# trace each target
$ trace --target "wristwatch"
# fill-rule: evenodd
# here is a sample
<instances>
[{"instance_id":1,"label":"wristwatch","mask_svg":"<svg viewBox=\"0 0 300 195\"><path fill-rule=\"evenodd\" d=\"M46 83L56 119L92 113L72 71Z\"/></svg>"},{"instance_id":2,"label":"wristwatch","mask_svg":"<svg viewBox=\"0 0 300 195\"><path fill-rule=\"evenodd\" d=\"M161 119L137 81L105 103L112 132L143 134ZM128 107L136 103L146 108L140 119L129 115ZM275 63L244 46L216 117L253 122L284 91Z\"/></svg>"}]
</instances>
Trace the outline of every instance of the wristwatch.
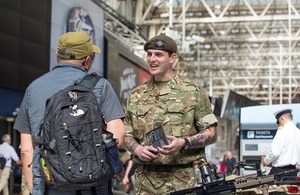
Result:
<instances>
[{"instance_id":1,"label":"wristwatch","mask_svg":"<svg viewBox=\"0 0 300 195\"><path fill-rule=\"evenodd\" d=\"M188 139L186 138L184 138L184 142L185 141L183 145L182 146L181 151L187 151L190 147L190 143Z\"/></svg>"}]
</instances>

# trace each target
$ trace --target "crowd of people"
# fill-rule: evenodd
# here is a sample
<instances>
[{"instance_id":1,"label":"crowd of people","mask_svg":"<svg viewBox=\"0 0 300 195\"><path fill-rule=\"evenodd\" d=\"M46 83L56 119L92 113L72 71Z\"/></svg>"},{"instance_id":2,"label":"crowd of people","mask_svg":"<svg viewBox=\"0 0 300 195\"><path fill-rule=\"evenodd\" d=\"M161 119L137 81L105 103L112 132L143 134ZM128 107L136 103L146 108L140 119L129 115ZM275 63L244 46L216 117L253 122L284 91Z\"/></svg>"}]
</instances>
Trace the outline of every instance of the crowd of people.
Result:
<instances>
[{"instance_id":1,"label":"crowd of people","mask_svg":"<svg viewBox=\"0 0 300 195\"><path fill-rule=\"evenodd\" d=\"M124 167L121 177L115 178L122 186L123 191L127 193L155 195L163 195L173 191L195 187L198 181L194 169L194 163L205 157L205 147L217 141L217 117L213 114L210 101L205 90L187 78L180 75L173 66L177 59L177 45L171 37L164 35L158 35L148 40L144 46L148 68L151 78L131 91L124 111L113 89L108 80L103 96L103 103L99 115L103 117L107 130L113 133L114 138L118 140L118 147L123 150L122 160ZM27 88L14 127L21 134L21 151L24 177L23 178L27 190L34 195L50 194L76 194L78 191L63 191L46 186L40 171L38 159L39 150L36 138L43 117L45 101L54 93L70 85L87 74L92 65L95 54L101 54L101 49L92 43L90 37L82 32L67 32L60 37L57 48L57 64L52 70L32 82ZM278 112L275 116L280 126L277 134L273 142L271 151L262 160L263 165L273 165L272 174L278 170L295 168L300 156L291 157L291 151L299 151L300 131L291 122L292 117L291 110ZM8 159L6 167L1 173L0 191L6 186L11 159L20 162L8 142L11 138L3 136L4 144L0 145L0 150ZM220 172L232 174L237 160L229 149L220 164ZM167 141L158 146L149 141L147 134L158 128L163 129ZM96 194L112 194L109 181L96 188ZM93 194L92 190L82 189L80 194ZM98 98L97 84L94 91Z\"/></svg>"}]
</instances>

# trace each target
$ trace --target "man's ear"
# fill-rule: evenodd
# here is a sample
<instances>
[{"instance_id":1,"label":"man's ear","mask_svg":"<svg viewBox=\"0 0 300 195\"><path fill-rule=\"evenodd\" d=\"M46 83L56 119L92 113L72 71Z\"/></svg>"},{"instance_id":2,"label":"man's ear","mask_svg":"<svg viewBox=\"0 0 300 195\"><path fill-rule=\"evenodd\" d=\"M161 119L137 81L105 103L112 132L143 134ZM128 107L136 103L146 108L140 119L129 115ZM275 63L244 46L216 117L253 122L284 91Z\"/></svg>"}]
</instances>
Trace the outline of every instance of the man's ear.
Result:
<instances>
[{"instance_id":1,"label":"man's ear","mask_svg":"<svg viewBox=\"0 0 300 195\"><path fill-rule=\"evenodd\" d=\"M176 53L172 53L170 57L170 62L171 64L175 63L177 56L177 54Z\"/></svg>"},{"instance_id":2,"label":"man's ear","mask_svg":"<svg viewBox=\"0 0 300 195\"><path fill-rule=\"evenodd\" d=\"M82 62L82 66L84 70L88 72L90 68L92 63L91 62L91 58L92 57L88 56L84 58Z\"/></svg>"}]
</instances>

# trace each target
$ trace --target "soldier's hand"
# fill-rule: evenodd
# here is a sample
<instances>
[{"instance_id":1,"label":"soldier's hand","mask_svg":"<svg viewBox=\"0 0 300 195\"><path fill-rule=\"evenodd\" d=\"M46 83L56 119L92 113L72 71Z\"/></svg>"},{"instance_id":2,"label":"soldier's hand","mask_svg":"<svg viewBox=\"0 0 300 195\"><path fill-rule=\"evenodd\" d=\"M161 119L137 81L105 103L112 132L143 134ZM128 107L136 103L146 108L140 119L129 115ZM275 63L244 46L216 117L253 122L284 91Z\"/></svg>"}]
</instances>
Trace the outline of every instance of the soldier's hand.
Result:
<instances>
[{"instance_id":1,"label":"soldier's hand","mask_svg":"<svg viewBox=\"0 0 300 195\"><path fill-rule=\"evenodd\" d=\"M167 145L162 146L162 148L158 148L159 153L166 155L172 155L179 151L181 149L184 142L184 140L180 138L177 138L173 136L167 135L167 139L171 142Z\"/></svg>"},{"instance_id":2,"label":"soldier's hand","mask_svg":"<svg viewBox=\"0 0 300 195\"><path fill-rule=\"evenodd\" d=\"M135 153L141 161L143 161L147 162L152 160L158 158L158 149L157 149L152 146L142 146L140 145L136 148Z\"/></svg>"}]
</instances>

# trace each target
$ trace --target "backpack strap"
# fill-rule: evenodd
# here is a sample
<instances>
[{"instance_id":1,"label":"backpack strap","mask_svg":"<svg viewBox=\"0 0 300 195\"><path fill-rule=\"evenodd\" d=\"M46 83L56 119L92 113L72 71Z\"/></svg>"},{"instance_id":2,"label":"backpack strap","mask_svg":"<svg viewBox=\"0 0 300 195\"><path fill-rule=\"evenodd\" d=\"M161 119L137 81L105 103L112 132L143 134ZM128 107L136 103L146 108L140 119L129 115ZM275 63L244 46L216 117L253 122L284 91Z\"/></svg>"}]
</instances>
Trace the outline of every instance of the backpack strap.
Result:
<instances>
[{"instance_id":1,"label":"backpack strap","mask_svg":"<svg viewBox=\"0 0 300 195\"><path fill-rule=\"evenodd\" d=\"M79 83L75 83L76 88L78 89L92 91L98 82L99 82L99 98L97 95L97 100L100 107L102 106L103 100L103 92L106 85L106 81L105 79L101 79L102 77L96 74L98 73L94 72L93 73L87 74L85 75Z\"/></svg>"},{"instance_id":2,"label":"backpack strap","mask_svg":"<svg viewBox=\"0 0 300 195\"><path fill-rule=\"evenodd\" d=\"M86 74L78 84L74 84L80 87L84 87L90 91L92 91L97 83L101 77L94 72L93 73L87 74ZM92 187L91 189L92 195L97 195L95 187ZM82 195L81 190L76 190L76 195ZM100 99L102 99L102 94L104 85L102 85L101 90Z\"/></svg>"},{"instance_id":3,"label":"backpack strap","mask_svg":"<svg viewBox=\"0 0 300 195\"><path fill-rule=\"evenodd\" d=\"M94 73L86 74L78 84L76 82L77 87L85 87L83 88L90 90L88 91L92 91L97 83L101 77L102 76L97 75L97 73L96 72L92 72Z\"/></svg>"}]
</instances>

